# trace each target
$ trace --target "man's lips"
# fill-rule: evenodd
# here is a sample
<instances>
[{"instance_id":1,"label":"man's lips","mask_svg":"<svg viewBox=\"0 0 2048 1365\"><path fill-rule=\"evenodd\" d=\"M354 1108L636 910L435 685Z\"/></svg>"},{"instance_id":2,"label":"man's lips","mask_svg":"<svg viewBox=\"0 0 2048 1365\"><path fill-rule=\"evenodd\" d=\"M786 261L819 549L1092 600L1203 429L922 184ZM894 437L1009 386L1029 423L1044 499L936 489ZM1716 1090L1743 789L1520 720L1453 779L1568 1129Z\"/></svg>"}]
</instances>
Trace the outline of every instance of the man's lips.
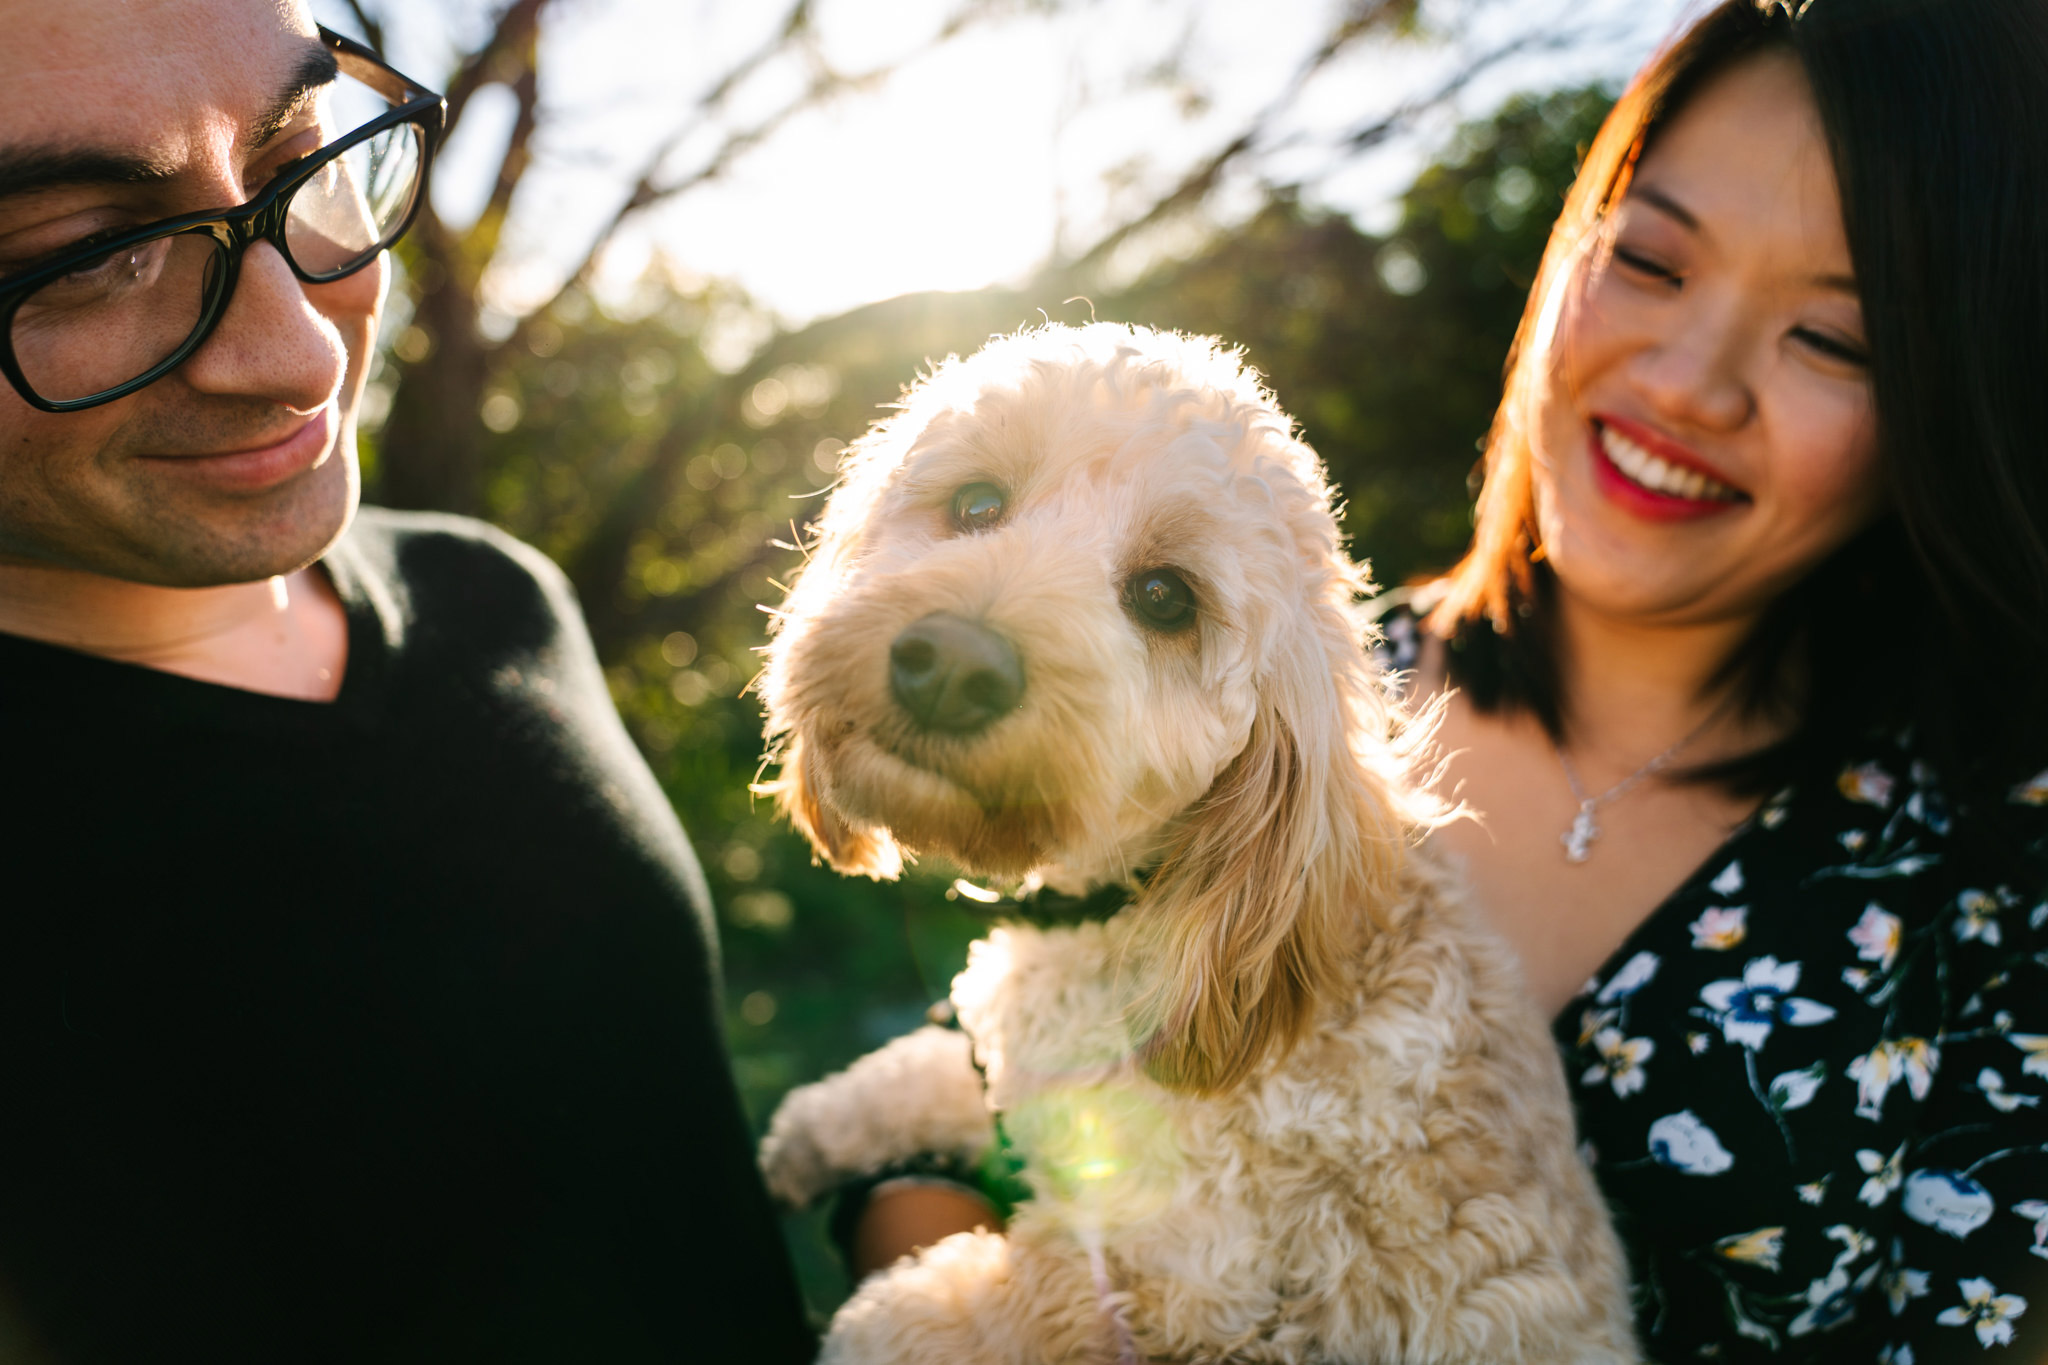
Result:
<instances>
[{"instance_id":1,"label":"man's lips","mask_svg":"<svg viewBox=\"0 0 2048 1365\"><path fill-rule=\"evenodd\" d=\"M292 432L274 443L231 451L158 454L138 457L178 478L204 483L224 491L253 492L269 489L321 464L332 446L336 427L336 406L330 401L306 419Z\"/></svg>"}]
</instances>

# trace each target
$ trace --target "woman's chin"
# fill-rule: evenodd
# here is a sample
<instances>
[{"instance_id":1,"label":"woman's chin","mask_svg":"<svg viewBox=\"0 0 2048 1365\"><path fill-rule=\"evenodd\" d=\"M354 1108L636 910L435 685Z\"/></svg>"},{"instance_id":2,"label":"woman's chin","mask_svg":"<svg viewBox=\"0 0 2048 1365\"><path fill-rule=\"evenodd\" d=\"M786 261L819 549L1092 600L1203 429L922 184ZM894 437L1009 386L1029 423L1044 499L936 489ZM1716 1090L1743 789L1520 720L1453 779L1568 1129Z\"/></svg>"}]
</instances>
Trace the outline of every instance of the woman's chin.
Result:
<instances>
[{"instance_id":1,"label":"woman's chin","mask_svg":"<svg viewBox=\"0 0 2048 1365\"><path fill-rule=\"evenodd\" d=\"M1723 562L1708 544L1632 521L1616 526L1594 517L1567 515L1544 518L1545 560L1563 592L1576 604L1613 619L1649 622L1664 622L1725 615L1743 580L1742 565Z\"/></svg>"}]
</instances>

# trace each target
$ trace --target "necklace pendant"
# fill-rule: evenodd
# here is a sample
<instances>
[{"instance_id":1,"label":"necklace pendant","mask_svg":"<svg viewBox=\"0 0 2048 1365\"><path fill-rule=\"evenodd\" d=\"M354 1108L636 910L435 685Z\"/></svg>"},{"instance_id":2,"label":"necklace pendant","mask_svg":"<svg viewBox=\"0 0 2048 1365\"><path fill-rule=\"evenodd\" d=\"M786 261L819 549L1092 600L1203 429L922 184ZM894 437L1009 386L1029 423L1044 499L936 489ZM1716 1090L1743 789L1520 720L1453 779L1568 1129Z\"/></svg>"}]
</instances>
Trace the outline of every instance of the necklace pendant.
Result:
<instances>
[{"instance_id":1,"label":"necklace pendant","mask_svg":"<svg viewBox=\"0 0 2048 1365\"><path fill-rule=\"evenodd\" d=\"M1594 801L1583 801L1569 831L1560 837L1560 843L1564 845L1567 861L1576 864L1586 862L1590 855L1590 846L1600 833L1594 818Z\"/></svg>"}]
</instances>

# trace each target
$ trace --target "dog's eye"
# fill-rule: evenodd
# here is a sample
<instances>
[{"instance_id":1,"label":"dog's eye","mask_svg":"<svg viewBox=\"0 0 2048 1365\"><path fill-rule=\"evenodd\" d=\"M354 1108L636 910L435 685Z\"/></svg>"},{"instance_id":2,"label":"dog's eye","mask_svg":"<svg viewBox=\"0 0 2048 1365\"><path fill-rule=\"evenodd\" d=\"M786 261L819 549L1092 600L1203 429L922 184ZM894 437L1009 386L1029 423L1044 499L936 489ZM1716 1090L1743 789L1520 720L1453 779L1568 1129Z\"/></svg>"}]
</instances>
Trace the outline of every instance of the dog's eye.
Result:
<instances>
[{"instance_id":1,"label":"dog's eye","mask_svg":"<svg viewBox=\"0 0 2048 1365\"><path fill-rule=\"evenodd\" d=\"M962 487L954 496L952 504L953 521L960 530L968 532L980 531L994 526L1002 520L1006 510L1006 495L1001 488L991 483L979 482Z\"/></svg>"},{"instance_id":2,"label":"dog's eye","mask_svg":"<svg viewBox=\"0 0 2048 1365\"><path fill-rule=\"evenodd\" d=\"M1175 632L1192 625L1195 618L1195 600L1193 591L1180 575L1169 569L1156 568L1137 573L1127 583L1127 595L1130 608L1145 626L1164 632Z\"/></svg>"}]
</instances>

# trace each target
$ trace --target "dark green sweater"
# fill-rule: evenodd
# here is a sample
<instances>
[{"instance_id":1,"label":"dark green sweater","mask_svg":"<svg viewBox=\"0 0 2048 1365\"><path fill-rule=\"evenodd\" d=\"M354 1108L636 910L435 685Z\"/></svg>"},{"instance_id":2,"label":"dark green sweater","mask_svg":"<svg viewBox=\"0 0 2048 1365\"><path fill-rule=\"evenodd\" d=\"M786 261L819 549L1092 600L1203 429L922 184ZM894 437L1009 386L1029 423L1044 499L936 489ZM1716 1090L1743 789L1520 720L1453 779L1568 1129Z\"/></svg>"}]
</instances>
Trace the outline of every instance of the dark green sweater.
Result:
<instances>
[{"instance_id":1,"label":"dark green sweater","mask_svg":"<svg viewBox=\"0 0 2048 1365\"><path fill-rule=\"evenodd\" d=\"M564 578L537 553L473 521L367 511L325 563L350 615L350 656L342 695L329 706L265 697L0 636L0 862L6 881L0 945L0 1352L20 1334L65 1365L153 1360L763 1362L807 1360L813 1348L721 1048L714 932L701 873L667 802L620 726Z\"/></svg>"}]
</instances>

